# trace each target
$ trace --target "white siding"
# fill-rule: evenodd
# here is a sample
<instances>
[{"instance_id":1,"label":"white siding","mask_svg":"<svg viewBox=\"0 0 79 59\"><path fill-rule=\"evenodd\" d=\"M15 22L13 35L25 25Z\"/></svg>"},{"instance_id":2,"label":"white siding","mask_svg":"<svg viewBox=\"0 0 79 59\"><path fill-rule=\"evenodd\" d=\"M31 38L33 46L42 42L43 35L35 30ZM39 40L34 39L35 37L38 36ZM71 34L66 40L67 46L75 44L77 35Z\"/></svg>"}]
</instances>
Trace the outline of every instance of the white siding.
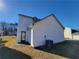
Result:
<instances>
[{"instance_id":1,"label":"white siding","mask_svg":"<svg viewBox=\"0 0 79 59\"><path fill-rule=\"evenodd\" d=\"M64 31L64 37L67 38L72 39L72 32L70 28L66 27Z\"/></svg>"},{"instance_id":2,"label":"white siding","mask_svg":"<svg viewBox=\"0 0 79 59\"><path fill-rule=\"evenodd\" d=\"M32 25L32 18L27 17L23 16L19 16L19 21L18 25L17 38L17 42L20 42L21 40L21 31L26 31L26 42L28 37L27 36L27 33L28 35L27 29L30 25L31 23Z\"/></svg>"},{"instance_id":3,"label":"white siding","mask_svg":"<svg viewBox=\"0 0 79 59\"><path fill-rule=\"evenodd\" d=\"M79 40L79 35L73 35L73 40Z\"/></svg>"},{"instance_id":4,"label":"white siding","mask_svg":"<svg viewBox=\"0 0 79 59\"><path fill-rule=\"evenodd\" d=\"M33 27L31 30L31 46L34 47L33 40Z\"/></svg>"},{"instance_id":5,"label":"white siding","mask_svg":"<svg viewBox=\"0 0 79 59\"><path fill-rule=\"evenodd\" d=\"M30 29L27 33L27 39L28 43L31 43L31 31Z\"/></svg>"},{"instance_id":6,"label":"white siding","mask_svg":"<svg viewBox=\"0 0 79 59\"><path fill-rule=\"evenodd\" d=\"M49 17L48 17L41 21L36 23L33 28L33 41L32 39L33 43L32 41L34 47L40 46L45 44L45 40L48 39L49 40L53 40L54 43L58 43L59 42L64 41L64 36L63 29L55 19L55 18L51 16ZM45 34L47 38L45 39L44 35L45 37Z\"/></svg>"}]
</instances>

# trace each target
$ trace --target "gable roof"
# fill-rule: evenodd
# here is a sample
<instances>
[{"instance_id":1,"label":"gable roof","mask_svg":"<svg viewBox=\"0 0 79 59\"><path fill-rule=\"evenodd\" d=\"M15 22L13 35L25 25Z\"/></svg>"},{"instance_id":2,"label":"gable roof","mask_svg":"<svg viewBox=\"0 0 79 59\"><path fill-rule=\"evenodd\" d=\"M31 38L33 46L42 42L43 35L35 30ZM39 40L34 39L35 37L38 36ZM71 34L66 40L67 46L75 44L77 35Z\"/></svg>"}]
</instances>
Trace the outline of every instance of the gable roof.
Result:
<instances>
[{"instance_id":1,"label":"gable roof","mask_svg":"<svg viewBox=\"0 0 79 59\"><path fill-rule=\"evenodd\" d=\"M53 16L55 19L64 30L64 27L57 18L54 14L51 14L41 19L40 21L36 22L37 23L51 16ZM20 14L17 15L22 16L34 19L35 17L28 16Z\"/></svg>"},{"instance_id":2,"label":"gable roof","mask_svg":"<svg viewBox=\"0 0 79 59\"><path fill-rule=\"evenodd\" d=\"M64 27L57 18L54 14L51 14L41 19L41 21L39 21L36 23L40 22L45 19L51 16L55 18L55 19L64 30Z\"/></svg>"},{"instance_id":3,"label":"gable roof","mask_svg":"<svg viewBox=\"0 0 79 59\"><path fill-rule=\"evenodd\" d=\"M66 29L64 27L54 14L53 15L53 16L63 29Z\"/></svg>"},{"instance_id":4,"label":"gable roof","mask_svg":"<svg viewBox=\"0 0 79 59\"><path fill-rule=\"evenodd\" d=\"M39 21L40 21L37 17L33 17L24 15L22 14L17 14L20 16L31 18L32 18L32 19L34 22L35 23Z\"/></svg>"},{"instance_id":5,"label":"gable roof","mask_svg":"<svg viewBox=\"0 0 79 59\"><path fill-rule=\"evenodd\" d=\"M32 18L33 20L33 17L21 14L17 14L20 16L29 17L27 18Z\"/></svg>"},{"instance_id":6,"label":"gable roof","mask_svg":"<svg viewBox=\"0 0 79 59\"><path fill-rule=\"evenodd\" d=\"M79 32L75 32L75 33L72 34L74 35L79 35Z\"/></svg>"},{"instance_id":7,"label":"gable roof","mask_svg":"<svg viewBox=\"0 0 79 59\"><path fill-rule=\"evenodd\" d=\"M72 32L73 33L79 32L78 30L72 29L71 28Z\"/></svg>"}]
</instances>

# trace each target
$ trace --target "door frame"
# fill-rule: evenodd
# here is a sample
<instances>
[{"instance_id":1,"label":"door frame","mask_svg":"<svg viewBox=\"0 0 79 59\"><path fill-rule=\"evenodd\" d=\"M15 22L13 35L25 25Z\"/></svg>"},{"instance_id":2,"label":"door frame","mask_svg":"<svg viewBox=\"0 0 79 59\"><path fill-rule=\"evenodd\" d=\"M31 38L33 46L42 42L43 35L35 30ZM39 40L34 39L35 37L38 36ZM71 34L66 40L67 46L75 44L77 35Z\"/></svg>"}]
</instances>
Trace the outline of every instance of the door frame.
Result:
<instances>
[{"instance_id":1,"label":"door frame","mask_svg":"<svg viewBox=\"0 0 79 59\"><path fill-rule=\"evenodd\" d=\"M26 31L21 31L21 43L25 43L26 37ZM22 40L22 36L23 32L25 35L25 40Z\"/></svg>"}]
</instances>

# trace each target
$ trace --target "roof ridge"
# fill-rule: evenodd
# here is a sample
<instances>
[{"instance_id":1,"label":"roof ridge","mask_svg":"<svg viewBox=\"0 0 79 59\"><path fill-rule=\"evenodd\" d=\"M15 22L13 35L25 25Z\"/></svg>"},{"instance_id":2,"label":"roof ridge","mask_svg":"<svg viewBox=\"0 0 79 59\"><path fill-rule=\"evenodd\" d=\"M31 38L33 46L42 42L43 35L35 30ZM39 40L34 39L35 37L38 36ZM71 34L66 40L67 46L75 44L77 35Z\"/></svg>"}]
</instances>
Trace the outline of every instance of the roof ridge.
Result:
<instances>
[{"instance_id":1,"label":"roof ridge","mask_svg":"<svg viewBox=\"0 0 79 59\"><path fill-rule=\"evenodd\" d=\"M20 16L28 17L31 18L35 18L33 17L21 14L17 14Z\"/></svg>"},{"instance_id":2,"label":"roof ridge","mask_svg":"<svg viewBox=\"0 0 79 59\"><path fill-rule=\"evenodd\" d=\"M63 29L64 29L64 27L60 22L55 15L55 13L54 15L53 13L43 18L39 21L35 23L35 24L43 20L48 17L53 16ZM20 16L28 17L34 19L34 17L28 16L21 14L17 14Z\"/></svg>"},{"instance_id":3,"label":"roof ridge","mask_svg":"<svg viewBox=\"0 0 79 59\"><path fill-rule=\"evenodd\" d=\"M64 29L64 27L60 22L55 15L56 14L51 14L41 19L41 21L45 19L46 18L51 17L49 16L53 16L63 29ZM41 22L39 21L35 23Z\"/></svg>"}]
</instances>

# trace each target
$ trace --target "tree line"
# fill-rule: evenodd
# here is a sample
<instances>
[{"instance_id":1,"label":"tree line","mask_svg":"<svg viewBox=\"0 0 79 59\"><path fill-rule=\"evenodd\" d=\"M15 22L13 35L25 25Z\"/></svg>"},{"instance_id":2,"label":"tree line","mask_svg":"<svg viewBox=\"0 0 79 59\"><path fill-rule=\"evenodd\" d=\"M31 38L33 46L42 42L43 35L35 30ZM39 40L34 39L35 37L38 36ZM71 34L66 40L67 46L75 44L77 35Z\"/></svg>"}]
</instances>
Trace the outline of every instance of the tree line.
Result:
<instances>
[{"instance_id":1,"label":"tree line","mask_svg":"<svg viewBox=\"0 0 79 59\"><path fill-rule=\"evenodd\" d=\"M18 23L11 23L1 22L0 25L1 34L0 35L2 34L3 35L16 35L17 33L17 29Z\"/></svg>"}]
</instances>

